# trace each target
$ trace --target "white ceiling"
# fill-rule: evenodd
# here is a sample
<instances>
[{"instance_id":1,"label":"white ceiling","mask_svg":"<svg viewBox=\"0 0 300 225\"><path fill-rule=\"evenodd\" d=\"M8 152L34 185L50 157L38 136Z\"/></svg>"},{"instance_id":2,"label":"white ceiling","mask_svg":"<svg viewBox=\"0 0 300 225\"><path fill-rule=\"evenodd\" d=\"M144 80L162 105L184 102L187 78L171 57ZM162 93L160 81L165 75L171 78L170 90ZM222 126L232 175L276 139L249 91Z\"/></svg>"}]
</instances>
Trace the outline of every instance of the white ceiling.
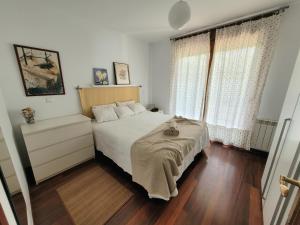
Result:
<instances>
[{"instance_id":1,"label":"white ceiling","mask_svg":"<svg viewBox=\"0 0 300 225\"><path fill-rule=\"evenodd\" d=\"M177 34L218 23L237 17L242 16L262 10L287 3L289 0L185 0L190 4L192 13L191 20L182 31L175 31L171 29L168 23L168 14L170 7L178 0L50 0L39 4L46 4L51 8L63 12L65 16L72 18L81 19L92 24L96 24L128 34L147 41L151 42Z\"/></svg>"}]
</instances>

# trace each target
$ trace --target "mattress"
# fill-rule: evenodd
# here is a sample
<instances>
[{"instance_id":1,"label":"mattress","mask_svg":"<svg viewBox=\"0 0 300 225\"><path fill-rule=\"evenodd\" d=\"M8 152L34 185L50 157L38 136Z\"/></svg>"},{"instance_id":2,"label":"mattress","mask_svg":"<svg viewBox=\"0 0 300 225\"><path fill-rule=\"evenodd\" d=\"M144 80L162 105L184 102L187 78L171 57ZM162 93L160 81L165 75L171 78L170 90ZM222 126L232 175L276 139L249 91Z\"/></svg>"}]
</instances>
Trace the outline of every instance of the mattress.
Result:
<instances>
[{"instance_id":1,"label":"mattress","mask_svg":"<svg viewBox=\"0 0 300 225\"><path fill-rule=\"evenodd\" d=\"M129 117L120 119L118 120L101 123L93 122L93 132L97 150L102 152L106 156L112 160L120 167L126 172L132 175L131 160L131 147L134 142L143 136L147 134L153 130L161 124L171 119L173 116L165 114L151 112L146 110L145 112ZM201 146L205 143L203 143L199 140L196 144L193 150L185 157L182 166L178 169L180 169L180 175L175 179L179 179L186 168L193 162L194 158L205 146Z\"/></svg>"}]
</instances>

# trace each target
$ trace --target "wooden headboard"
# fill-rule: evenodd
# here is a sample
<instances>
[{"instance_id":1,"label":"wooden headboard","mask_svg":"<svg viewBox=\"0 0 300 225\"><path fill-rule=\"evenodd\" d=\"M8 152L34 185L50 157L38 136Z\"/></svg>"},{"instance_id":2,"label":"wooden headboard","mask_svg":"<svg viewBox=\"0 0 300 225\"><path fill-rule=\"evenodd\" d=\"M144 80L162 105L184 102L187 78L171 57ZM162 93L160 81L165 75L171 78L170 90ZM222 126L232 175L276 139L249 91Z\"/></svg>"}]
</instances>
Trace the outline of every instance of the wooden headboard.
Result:
<instances>
[{"instance_id":1,"label":"wooden headboard","mask_svg":"<svg viewBox=\"0 0 300 225\"><path fill-rule=\"evenodd\" d=\"M118 87L107 87L83 88L79 88L79 93L82 110L82 113L87 116L91 118L93 117L92 108L93 106L98 105L109 104L114 103L118 101L125 101L134 100L135 102L139 102L140 100L139 89L141 87L135 86L122 86Z\"/></svg>"}]
</instances>

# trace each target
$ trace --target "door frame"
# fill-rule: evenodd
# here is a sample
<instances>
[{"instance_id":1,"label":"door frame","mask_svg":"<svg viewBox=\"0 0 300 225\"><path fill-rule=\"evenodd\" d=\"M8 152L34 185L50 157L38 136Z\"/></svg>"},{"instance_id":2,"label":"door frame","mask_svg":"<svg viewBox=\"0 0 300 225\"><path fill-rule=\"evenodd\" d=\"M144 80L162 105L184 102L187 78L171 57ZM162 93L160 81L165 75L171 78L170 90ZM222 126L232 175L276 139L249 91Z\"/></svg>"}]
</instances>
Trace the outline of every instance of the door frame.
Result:
<instances>
[{"instance_id":1,"label":"door frame","mask_svg":"<svg viewBox=\"0 0 300 225\"><path fill-rule=\"evenodd\" d=\"M13 203L11 197L10 191L9 191L7 183L4 177L4 176L1 166L0 167L0 179L2 184L7 197L9 203L14 216L15 220L17 224L18 225L20 225L19 219L18 219L16 211Z\"/></svg>"}]
</instances>

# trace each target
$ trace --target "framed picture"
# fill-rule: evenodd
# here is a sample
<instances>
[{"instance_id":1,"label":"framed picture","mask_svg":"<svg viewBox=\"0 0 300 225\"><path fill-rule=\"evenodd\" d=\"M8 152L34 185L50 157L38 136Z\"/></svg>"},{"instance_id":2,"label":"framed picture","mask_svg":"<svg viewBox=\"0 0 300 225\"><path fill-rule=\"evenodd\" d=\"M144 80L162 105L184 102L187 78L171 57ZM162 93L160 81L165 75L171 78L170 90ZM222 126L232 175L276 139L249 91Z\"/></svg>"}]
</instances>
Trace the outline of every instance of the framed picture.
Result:
<instances>
[{"instance_id":1,"label":"framed picture","mask_svg":"<svg viewBox=\"0 0 300 225\"><path fill-rule=\"evenodd\" d=\"M109 83L107 70L102 68L93 68L94 79L95 85L108 85Z\"/></svg>"},{"instance_id":2,"label":"framed picture","mask_svg":"<svg viewBox=\"0 0 300 225\"><path fill-rule=\"evenodd\" d=\"M60 61L59 52L50 50L31 47L19 45L14 45L14 47L24 87L26 96L32 96L55 95L64 95L65 93Z\"/></svg>"},{"instance_id":3,"label":"framed picture","mask_svg":"<svg viewBox=\"0 0 300 225\"><path fill-rule=\"evenodd\" d=\"M114 65L114 69L116 84L119 85L126 85L130 84L129 68L128 64L115 62L112 64Z\"/></svg>"}]
</instances>

